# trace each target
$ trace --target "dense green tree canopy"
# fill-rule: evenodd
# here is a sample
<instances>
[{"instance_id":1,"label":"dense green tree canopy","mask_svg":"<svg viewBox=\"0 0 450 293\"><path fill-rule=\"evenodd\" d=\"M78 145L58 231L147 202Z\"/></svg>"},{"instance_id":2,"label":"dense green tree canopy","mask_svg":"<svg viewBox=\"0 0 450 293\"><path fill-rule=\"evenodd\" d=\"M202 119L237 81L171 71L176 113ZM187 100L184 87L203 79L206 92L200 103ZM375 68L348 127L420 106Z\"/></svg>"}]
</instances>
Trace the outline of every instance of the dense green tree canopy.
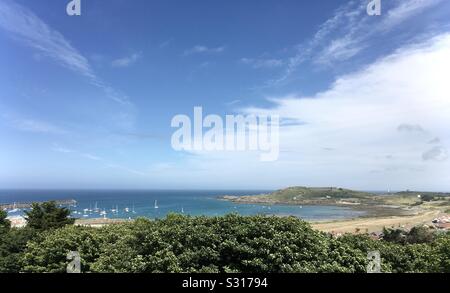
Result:
<instances>
[{"instance_id":1,"label":"dense green tree canopy","mask_svg":"<svg viewBox=\"0 0 450 293\"><path fill-rule=\"evenodd\" d=\"M27 226L33 229L42 231L50 229L63 227L63 226L72 224L74 223L74 219L69 218L70 212L67 208L63 208L57 207L56 202L46 202L41 204L37 203L33 203L31 211L24 212L26 213Z\"/></svg>"},{"instance_id":2,"label":"dense green tree canopy","mask_svg":"<svg viewBox=\"0 0 450 293\"><path fill-rule=\"evenodd\" d=\"M54 202L48 202L50 203L38 204L34 204L31 211L27 212L27 226L24 228L10 228L10 222L6 219L7 213L3 211L0 211L0 272L18 272L23 271L24 252L27 246L27 243L32 240L39 242L40 232L50 229L56 229L75 222L73 219L68 218L70 211L64 208L58 208Z\"/></svg>"},{"instance_id":3,"label":"dense green tree canopy","mask_svg":"<svg viewBox=\"0 0 450 293\"><path fill-rule=\"evenodd\" d=\"M28 225L21 229L11 228L4 212L0 214L0 257L0 272L65 272L68 263L67 256L69 252L78 252L81 257L82 272L131 272L135 273L172 272L238 272L261 273L284 272L366 272L369 251L380 251L382 272L450 272L450 234L437 234L428 228L416 227L407 232L400 230L385 229L385 240L374 240L366 235L345 235L336 239L327 234L312 229L309 224L295 217L274 217L258 216L246 217L233 214L222 217L193 217L178 215L170 215L160 220L139 219L132 222L95 228L74 226L67 209L57 207L55 203L33 204L33 209L27 213Z\"/></svg>"},{"instance_id":4,"label":"dense green tree canopy","mask_svg":"<svg viewBox=\"0 0 450 293\"><path fill-rule=\"evenodd\" d=\"M5 211L1 210L0 211L0 235L8 232L10 228L10 221L6 219L7 217L7 213Z\"/></svg>"},{"instance_id":5,"label":"dense green tree canopy","mask_svg":"<svg viewBox=\"0 0 450 293\"><path fill-rule=\"evenodd\" d=\"M66 256L69 251L78 251L82 259L83 272L277 272L366 272L367 262L367 252L375 250L381 251L382 272L449 272L450 264L450 235L439 236L430 243L412 244L403 244L371 239L363 235L348 235L335 239L326 234L313 230L307 223L295 218L265 217L261 216L247 217L232 215L221 217L189 217L177 215L171 215L164 219L155 221L140 219L132 223L96 228L68 226L59 230L45 232L38 241L31 241L26 249L23 261L25 272L64 272L67 264Z\"/></svg>"}]
</instances>

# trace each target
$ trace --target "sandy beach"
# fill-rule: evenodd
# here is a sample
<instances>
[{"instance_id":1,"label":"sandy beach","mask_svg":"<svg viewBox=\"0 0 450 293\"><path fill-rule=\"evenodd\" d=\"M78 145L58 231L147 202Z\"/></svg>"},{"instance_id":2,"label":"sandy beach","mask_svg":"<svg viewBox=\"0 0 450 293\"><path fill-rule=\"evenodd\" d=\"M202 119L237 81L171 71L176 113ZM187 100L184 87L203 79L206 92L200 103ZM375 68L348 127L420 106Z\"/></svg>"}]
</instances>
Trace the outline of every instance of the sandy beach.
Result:
<instances>
[{"instance_id":1,"label":"sandy beach","mask_svg":"<svg viewBox=\"0 0 450 293\"><path fill-rule=\"evenodd\" d=\"M392 216L376 217L360 218L341 220L322 222L310 222L313 228L324 232L343 233L364 233L381 232L384 227L389 228L400 228L409 229L415 226L426 224L428 225L432 224L432 220L444 214L438 210L428 210L415 215L401 216ZM133 220L119 219L77 219L75 224L80 226L101 227L107 225L125 223Z\"/></svg>"},{"instance_id":2,"label":"sandy beach","mask_svg":"<svg viewBox=\"0 0 450 293\"><path fill-rule=\"evenodd\" d=\"M432 220L439 216L442 212L438 210L433 210L431 211L427 211L416 215L404 216L376 217L364 218L360 218L348 220L343 220L327 222L318 222L312 223L313 228L324 232L345 233L353 233L357 232L366 233L378 232L382 231L384 227L391 228L406 228L406 229L423 224L427 224L430 225Z\"/></svg>"}]
</instances>

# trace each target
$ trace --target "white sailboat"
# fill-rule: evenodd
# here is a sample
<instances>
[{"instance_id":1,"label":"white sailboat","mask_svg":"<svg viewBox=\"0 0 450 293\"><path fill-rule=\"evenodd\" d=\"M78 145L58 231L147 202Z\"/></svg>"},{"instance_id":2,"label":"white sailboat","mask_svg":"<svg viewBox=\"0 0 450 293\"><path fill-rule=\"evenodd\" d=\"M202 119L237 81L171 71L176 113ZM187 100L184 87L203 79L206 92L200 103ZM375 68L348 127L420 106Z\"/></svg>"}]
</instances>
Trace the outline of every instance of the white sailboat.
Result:
<instances>
[{"instance_id":1,"label":"white sailboat","mask_svg":"<svg viewBox=\"0 0 450 293\"><path fill-rule=\"evenodd\" d=\"M16 207L16 202L14 202L13 207L13 209L7 212L10 213L16 213L20 211L21 210Z\"/></svg>"},{"instance_id":2,"label":"white sailboat","mask_svg":"<svg viewBox=\"0 0 450 293\"><path fill-rule=\"evenodd\" d=\"M135 207L134 203L133 202L132 213L135 214L136 214Z\"/></svg>"},{"instance_id":3,"label":"white sailboat","mask_svg":"<svg viewBox=\"0 0 450 293\"><path fill-rule=\"evenodd\" d=\"M184 208L182 206L181 211L181 213L185 214L184 213Z\"/></svg>"},{"instance_id":4,"label":"white sailboat","mask_svg":"<svg viewBox=\"0 0 450 293\"><path fill-rule=\"evenodd\" d=\"M154 207L156 209L158 209L159 208L157 204L157 200L155 200Z\"/></svg>"}]
</instances>

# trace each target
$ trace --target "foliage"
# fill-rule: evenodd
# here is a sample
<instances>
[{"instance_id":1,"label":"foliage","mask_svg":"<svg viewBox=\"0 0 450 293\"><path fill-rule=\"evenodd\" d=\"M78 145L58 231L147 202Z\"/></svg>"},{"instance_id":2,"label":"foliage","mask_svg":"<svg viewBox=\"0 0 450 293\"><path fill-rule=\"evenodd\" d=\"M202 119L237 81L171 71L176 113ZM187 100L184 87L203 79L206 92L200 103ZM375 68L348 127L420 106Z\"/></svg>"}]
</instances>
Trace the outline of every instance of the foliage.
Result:
<instances>
[{"instance_id":1,"label":"foliage","mask_svg":"<svg viewBox=\"0 0 450 293\"><path fill-rule=\"evenodd\" d=\"M78 251L82 256L82 266L84 271L90 271L90 265L99 255L102 242L110 240L107 235L104 235L103 230L96 231L90 228L71 226L67 226L61 229L47 231L41 234L40 237L29 242L23 257L24 265L23 272L37 272L62 273L66 271L67 259L67 254L71 251Z\"/></svg>"},{"instance_id":2,"label":"foliage","mask_svg":"<svg viewBox=\"0 0 450 293\"><path fill-rule=\"evenodd\" d=\"M429 243L433 241L434 237L434 231L427 227L423 226L416 226L418 227L413 227L410 231L406 231L401 229L396 229L384 228L383 231L384 236L383 237L384 240L390 242L404 244L406 243L411 244Z\"/></svg>"},{"instance_id":3,"label":"foliage","mask_svg":"<svg viewBox=\"0 0 450 293\"><path fill-rule=\"evenodd\" d=\"M434 200L434 196L429 194L426 194L421 196L421 200L424 202L429 202Z\"/></svg>"},{"instance_id":4,"label":"foliage","mask_svg":"<svg viewBox=\"0 0 450 293\"><path fill-rule=\"evenodd\" d=\"M93 228L69 226L56 230L43 233L40 238L29 243L23 259L23 272L65 272L66 256L69 251L78 251L82 259L83 272L131 272L135 273L168 272L186 272L190 273L207 272L246 272L259 273L282 272L365 272L367 264L367 252L375 250L381 251L383 272L441 272L450 270L450 237L446 235L433 239L431 243L412 244L373 240L364 235L347 235L334 239L327 234L312 230L309 224L293 217L285 218L256 216L248 217L233 215L222 217L190 217L178 215L171 215L164 219L152 221L145 219L139 219L132 223Z\"/></svg>"},{"instance_id":5,"label":"foliage","mask_svg":"<svg viewBox=\"0 0 450 293\"><path fill-rule=\"evenodd\" d=\"M13 273L20 272L22 268L22 257L28 241L34 238L37 232L29 228L23 228L19 229L13 228L7 233L0 235L0 272L7 273Z\"/></svg>"},{"instance_id":6,"label":"foliage","mask_svg":"<svg viewBox=\"0 0 450 293\"><path fill-rule=\"evenodd\" d=\"M435 272L450 273L450 236L448 233L445 235L443 235L437 238L434 242L435 255L437 256L437 266L435 270L434 269Z\"/></svg>"},{"instance_id":7,"label":"foliage","mask_svg":"<svg viewBox=\"0 0 450 293\"><path fill-rule=\"evenodd\" d=\"M70 212L67 208L58 208L55 202L46 202L41 204L37 203L33 203L31 211L25 212L26 215L27 225L29 227L36 230L42 231L50 229L63 227L63 226L72 224L74 223L74 219L69 218Z\"/></svg>"},{"instance_id":8,"label":"foliage","mask_svg":"<svg viewBox=\"0 0 450 293\"><path fill-rule=\"evenodd\" d=\"M5 212L6 211L0 210L0 235L7 233L9 230L11 225L10 221L6 219L7 217L7 213Z\"/></svg>"},{"instance_id":9,"label":"foliage","mask_svg":"<svg viewBox=\"0 0 450 293\"><path fill-rule=\"evenodd\" d=\"M44 236L39 233L49 229L56 229L75 222L68 217L70 213L66 208L58 208L54 202L39 204L33 204L31 211L27 212L27 227L19 229L16 228L10 229L10 222L6 218L6 213L0 211L0 272L14 273L22 271L24 267L24 252L28 244L32 239L38 244Z\"/></svg>"},{"instance_id":10,"label":"foliage","mask_svg":"<svg viewBox=\"0 0 450 293\"><path fill-rule=\"evenodd\" d=\"M427 227L423 226L416 226L418 227L413 227L407 234L406 239L407 243L413 244L422 243L428 243L432 242L434 238L434 234L432 230Z\"/></svg>"},{"instance_id":11,"label":"foliage","mask_svg":"<svg viewBox=\"0 0 450 293\"><path fill-rule=\"evenodd\" d=\"M28 213L32 224L22 229L12 229L0 235L0 272L40 272L61 273L66 271L68 252L75 251L81 255L82 272L123 272L144 273L167 272L205 273L226 272L262 273L283 272L324 272L361 273L366 271L367 263L367 252L372 251L379 251L382 259L381 266L383 272L405 273L410 272L450 272L450 234L436 236L429 230L422 227L414 228L408 233L401 230L385 229L385 240L374 240L366 235L345 235L336 239L327 234L313 230L308 223L293 217L272 217L258 216L246 217L233 214L222 217L193 217L178 215L170 215L160 220L137 219L133 222L94 228L68 225L67 217L59 217L63 212L55 212L55 205L33 207L34 212Z\"/></svg>"},{"instance_id":12,"label":"foliage","mask_svg":"<svg viewBox=\"0 0 450 293\"><path fill-rule=\"evenodd\" d=\"M383 240L394 243L406 243L406 233L404 230L400 229L383 228Z\"/></svg>"}]
</instances>

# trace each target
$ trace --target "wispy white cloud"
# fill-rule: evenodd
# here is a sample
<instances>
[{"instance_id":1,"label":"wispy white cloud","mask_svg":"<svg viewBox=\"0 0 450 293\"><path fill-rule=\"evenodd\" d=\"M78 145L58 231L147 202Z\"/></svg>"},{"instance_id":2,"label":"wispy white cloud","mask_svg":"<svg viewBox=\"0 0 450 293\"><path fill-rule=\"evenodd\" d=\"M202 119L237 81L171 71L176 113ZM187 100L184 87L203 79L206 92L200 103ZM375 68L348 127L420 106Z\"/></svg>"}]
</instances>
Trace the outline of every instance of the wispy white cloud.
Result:
<instances>
[{"instance_id":1,"label":"wispy white cloud","mask_svg":"<svg viewBox=\"0 0 450 293\"><path fill-rule=\"evenodd\" d=\"M51 149L52 151L64 154L75 154L83 158L88 159L94 161L102 161L104 160L100 157L99 156L88 153L84 153L79 151L64 147L63 147L58 144L54 144L52 148Z\"/></svg>"},{"instance_id":2,"label":"wispy white cloud","mask_svg":"<svg viewBox=\"0 0 450 293\"><path fill-rule=\"evenodd\" d=\"M383 15L379 17L371 17L366 14L366 6L368 2L352 0L341 6L334 12L333 16L321 25L311 39L298 45L296 54L286 61L286 69L283 75L279 78L270 81L269 84L274 85L279 84L287 80L296 69L305 62L309 62L321 66L330 66L337 62L341 62L349 59L363 52L370 47L371 39L375 36L379 36L390 32L405 21L409 20L430 8L442 2L442 0L413 0L395 1L389 4L389 9L387 9L387 3L383 1Z\"/></svg>"},{"instance_id":3,"label":"wispy white cloud","mask_svg":"<svg viewBox=\"0 0 450 293\"><path fill-rule=\"evenodd\" d=\"M380 26L379 30L387 30L416 15L421 13L424 10L432 7L438 4L444 0L410 0L406 1L396 2L400 4L394 8L386 12L387 16L383 21Z\"/></svg>"},{"instance_id":4,"label":"wispy white cloud","mask_svg":"<svg viewBox=\"0 0 450 293\"><path fill-rule=\"evenodd\" d=\"M401 23L430 8L443 0L405 0L403 1L397 1L391 9L385 11L386 15L380 20L378 20L361 13L365 11L364 6L367 5L364 1L359 7L354 7L349 9L357 9L359 17L355 17L356 14L352 14L352 11L346 10L341 11L347 18L346 28L341 32L341 36L332 39L318 55L316 62L323 64L330 64L336 61L341 61L346 60L354 56L367 47L367 44L373 36L389 32Z\"/></svg>"},{"instance_id":5,"label":"wispy white cloud","mask_svg":"<svg viewBox=\"0 0 450 293\"><path fill-rule=\"evenodd\" d=\"M111 65L113 66L111 67L126 67L130 66L138 61L142 56L142 54L140 53L134 53L132 55L117 59L112 61Z\"/></svg>"},{"instance_id":6,"label":"wispy white cloud","mask_svg":"<svg viewBox=\"0 0 450 293\"><path fill-rule=\"evenodd\" d=\"M241 58L240 61L241 63L252 66L252 67L257 69L266 68L273 68L280 67L284 65L284 61L280 59L271 59L255 58L257 59L251 58Z\"/></svg>"},{"instance_id":7,"label":"wispy white cloud","mask_svg":"<svg viewBox=\"0 0 450 293\"><path fill-rule=\"evenodd\" d=\"M45 134L62 135L68 133L68 131L62 127L53 124L45 121L32 119L12 117L9 115L3 115L3 118L5 118L11 126L18 130L26 132L38 133Z\"/></svg>"},{"instance_id":8,"label":"wispy white cloud","mask_svg":"<svg viewBox=\"0 0 450 293\"><path fill-rule=\"evenodd\" d=\"M173 39L168 39L170 40L167 40L163 42L162 42L157 46L161 49L163 49L167 47L172 43Z\"/></svg>"},{"instance_id":9,"label":"wispy white cloud","mask_svg":"<svg viewBox=\"0 0 450 293\"><path fill-rule=\"evenodd\" d=\"M137 170L130 168L117 164L107 164L106 167L109 168L116 169L130 173L134 175L137 175L147 177L151 174Z\"/></svg>"},{"instance_id":10,"label":"wispy white cloud","mask_svg":"<svg viewBox=\"0 0 450 293\"><path fill-rule=\"evenodd\" d=\"M69 69L85 77L94 85L104 90L107 97L122 104L130 104L128 97L121 95L103 81L96 75L88 61L61 33L51 27L37 16L29 9L10 0L2 0L0 3L0 28L10 33L12 37L20 41L38 51L42 56L46 56L52 59L60 65Z\"/></svg>"},{"instance_id":11,"label":"wispy white cloud","mask_svg":"<svg viewBox=\"0 0 450 293\"><path fill-rule=\"evenodd\" d=\"M347 60L355 56L364 49L365 45L361 43L357 40L350 36L344 36L346 37L339 38L331 41L331 43L321 51L321 55L317 56L314 62L320 64L328 65L338 60L342 61Z\"/></svg>"},{"instance_id":12,"label":"wispy white cloud","mask_svg":"<svg viewBox=\"0 0 450 293\"><path fill-rule=\"evenodd\" d=\"M231 101L230 101L224 104L228 105L226 106L231 106L241 103L241 100L240 99L236 99Z\"/></svg>"},{"instance_id":13,"label":"wispy white cloud","mask_svg":"<svg viewBox=\"0 0 450 293\"><path fill-rule=\"evenodd\" d=\"M201 45L197 45L193 47L184 51L183 56L186 56L196 54L207 53L212 54L216 53L221 53L225 51L225 47L224 46L216 47L209 47Z\"/></svg>"},{"instance_id":14,"label":"wispy white cloud","mask_svg":"<svg viewBox=\"0 0 450 293\"><path fill-rule=\"evenodd\" d=\"M87 59L80 54L58 31L54 30L28 9L9 0L5 0L0 3L0 27L13 34L16 38L37 50L42 54L53 59L63 66L75 71L89 78L96 79L95 75L92 70Z\"/></svg>"},{"instance_id":15,"label":"wispy white cloud","mask_svg":"<svg viewBox=\"0 0 450 293\"><path fill-rule=\"evenodd\" d=\"M63 147L59 146L61 145L55 144L54 145L52 148L52 151L59 152L59 153L63 153L67 154L76 152L76 151Z\"/></svg>"},{"instance_id":16,"label":"wispy white cloud","mask_svg":"<svg viewBox=\"0 0 450 293\"><path fill-rule=\"evenodd\" d=\"M129 168L119 164L113 163L97 155L76 150L60 146L59 144L54 144L51 149L52 151L67 155L75 155L82 158L92 161L97 162L107 168L115 169L127 172L135 175L144 176L148 176L152 174Z\"/></svg>"},{"instance_id":17,"label":"wispy white cloud","mask_svg":"<svg viewBox=\"0 0 450 293\"><path fill-rule=\"evenodd\" d=\"M102 158L98 157L98 156L86 153L82 153L81 156L88 159L96 161L102 161Z\"/></svg>"}]
</instances>

